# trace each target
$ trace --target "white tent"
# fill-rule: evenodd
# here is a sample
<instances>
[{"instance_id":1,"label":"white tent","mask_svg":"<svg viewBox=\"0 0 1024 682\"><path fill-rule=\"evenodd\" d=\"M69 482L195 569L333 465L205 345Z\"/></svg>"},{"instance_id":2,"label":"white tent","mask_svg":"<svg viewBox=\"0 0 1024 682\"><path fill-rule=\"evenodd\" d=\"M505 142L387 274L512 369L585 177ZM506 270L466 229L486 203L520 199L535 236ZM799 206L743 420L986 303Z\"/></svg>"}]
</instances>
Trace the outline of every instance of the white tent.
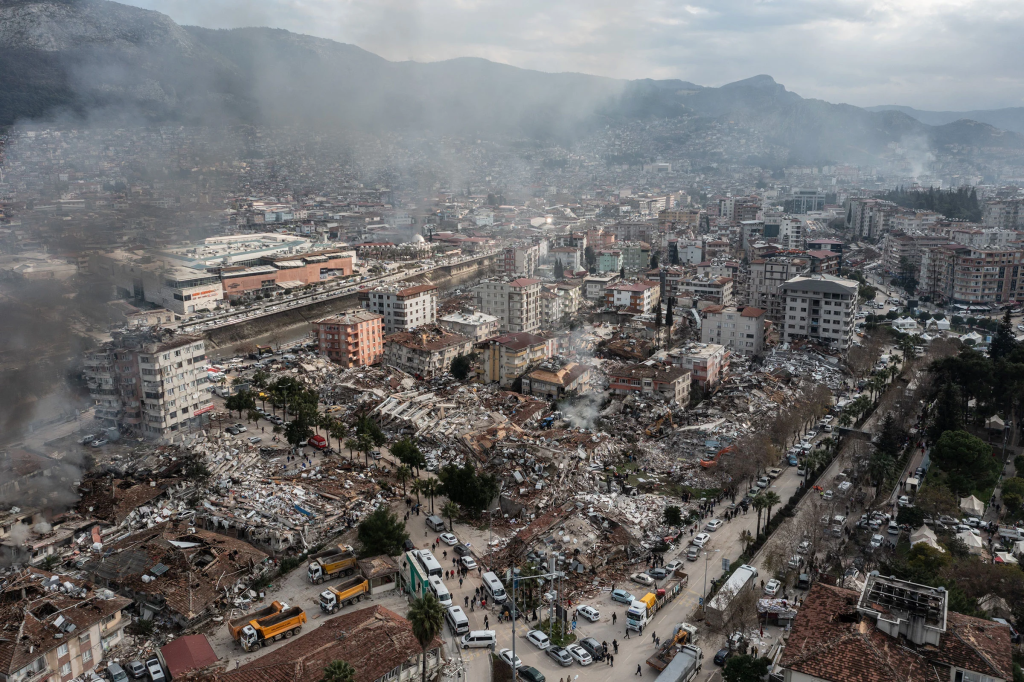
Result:
<instances>
[{"instance_id":1,"label":"white tent","mask_svg":"<svg viewBox=\"0 0 1024 682\"><path fill-rule=\"evenodd\" d=\"M961 498L959 508L966 514L971 516L980 517L984 514L985 506L979 499L972 495L965 498Z\"/></svg>"},{"instance_id":2,"label":"white tent","mask_svg":"<svg viewBox=\"0 0 1024 682\"><path fill-rule=\"evenodd\" d=\"M920 528L912 532L910 538L910 542L912 547L917 544L924 543L942 552L946 551L937 543L937 536L931 529L923 524Z\"/></svg>"},{"instance_id":3,"label":"white tent","mask_svg":"<svg viewBox=\"0 0 1024 682\"><path fill-rule=\"evenodd\" d=\"M968 531L962 531L957 534L957 538L961 539L969 549L971 554L981 554L983 549L983 542L981 538Z\"/></svg>"},{"instance_id":4,"label":"white tent","mask_svg":"<svg viewBox=\"0 0 1024 682\"><path fill-rule=\"evenodd\" d=\"M995 414L986 421L986 428L992 430L997 430L1001 431L1005 429L1005 422Z\"/></svg>"}]
</instances>

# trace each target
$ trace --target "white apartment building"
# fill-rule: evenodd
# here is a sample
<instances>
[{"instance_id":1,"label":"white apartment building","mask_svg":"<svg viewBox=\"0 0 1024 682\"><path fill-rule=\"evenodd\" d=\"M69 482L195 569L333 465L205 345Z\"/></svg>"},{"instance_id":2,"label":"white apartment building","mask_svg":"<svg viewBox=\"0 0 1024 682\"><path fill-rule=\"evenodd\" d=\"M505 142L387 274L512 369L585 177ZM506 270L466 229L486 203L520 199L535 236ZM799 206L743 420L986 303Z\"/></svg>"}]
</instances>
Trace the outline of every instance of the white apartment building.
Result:
<instances>
[{"instance_id":1,"label":"white apartment building","mask_svg":"<svg viewBox=\"0 0 1024 682\"><path fill-rule=\"evenodd\" d=\"M421 285L406 288L386 287L379 288L360 294L360 302L363 308L383 316L384 333L389 334L413 330L424 325L434 324L436 320L437 296L437 287L433 285Z\"/></svg>"},{"instance_id":2,"label":"white apartment building","mask_svg":"<svg viewBox=\"0 0 1024 682\"><path fill-rule=\"evenodd\" d=\"M853 343L858 287L857 281L828 275L796 276L783 285L781 293L785 308L785 321L780 324L780 340L786 344L801 339L814 340L845 353Z\"/></svg>"},{"instance_id":3,"label":"white apartment building","mask_svg":"<svg viewBox=\"0 0 1024 682\"><path fill-rule=\"evenodd\" d=\"M807 273L810 268L810 259L805 257L777 256L750 261L748 271L745 303L767 311L769 319L779 323L783 318L783 305L779 295L783 284L794 277Z\"/></svg>"},{"instance_id":4,"label":"white apartment building","mask_svg":"<svg viewBox=\"0 0 1024 682\"><path fill-rule=\"evenodd\" d=\"M440 324L457 334L470 338L475 342L479 342L497 335L499 328L499 321L497 317L478 312L457 312L440 318Z\"/></svg>"},{"instance_id":5,"label":"white apartment building","mask_svg":"<svg viewBox=\"0 0 1024 682\"><path fill-rule=\"evenodd\" d=\"M213 409L208 376L204 341L200 337L176 336L168 332L134 331L115 335L114 339L87 355L84 362L84 376L96 406L96 418L110 426L127 426L143 437L168 441L201 426L201 415Z\"/></svg>"},{"instance_id":6,"label":"white apartment building","mask_svg":"<svg viewBox=\"0 0 1024 682\"><path fill-rule=\"evenodd\" d=\"M483 313L497 317L499 321L499 329L504 332L522 332L533 333L539 330L541 326L540 295L542 283L538 279L520 278L508 282L496 281L483 281L474 287L475 307Z\"/></svg>"},{"instance_id":7,"label":"white apartment building","mask_svg":"<svg viewBox=\"0 0 1024 682\"><path fill-rule=\"evenodd\" d=\"M707 344L719 344L734 352L749 355L759 355L764 349L767 330L767 314L763 309L747 306L741 311L734 307L711 306L702 310L703 320L701 326L701 342Z\"/></svg>"}]
</instances>

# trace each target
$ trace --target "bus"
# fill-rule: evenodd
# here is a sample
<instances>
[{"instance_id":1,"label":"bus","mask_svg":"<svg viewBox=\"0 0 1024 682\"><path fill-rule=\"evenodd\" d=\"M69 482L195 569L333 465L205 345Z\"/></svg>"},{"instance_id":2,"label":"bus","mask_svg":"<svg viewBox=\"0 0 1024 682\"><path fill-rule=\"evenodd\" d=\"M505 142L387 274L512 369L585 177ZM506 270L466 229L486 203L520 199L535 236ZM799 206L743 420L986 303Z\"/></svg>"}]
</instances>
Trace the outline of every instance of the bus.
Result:
<instances>
[{"instance_id":1,"label":"bus","mask_svg":"<svg viewBox=\"0 0 1024 682\"><path fill-rule=\"evenodd\" d=\"M439 577L443 576L443 570L440 564L429 550L416 550L416 557L418 562L428 576L432 576Z\"/></svg>"}]
</instances>

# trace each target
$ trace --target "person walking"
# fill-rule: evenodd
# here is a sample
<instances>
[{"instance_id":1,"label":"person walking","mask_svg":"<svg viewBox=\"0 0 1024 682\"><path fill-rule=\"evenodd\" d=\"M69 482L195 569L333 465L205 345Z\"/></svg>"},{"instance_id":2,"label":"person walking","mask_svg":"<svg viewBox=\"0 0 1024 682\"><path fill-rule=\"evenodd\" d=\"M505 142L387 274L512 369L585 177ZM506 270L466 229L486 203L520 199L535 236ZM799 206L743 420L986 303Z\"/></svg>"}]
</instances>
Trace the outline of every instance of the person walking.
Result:
<instances>
[{"instance_id":1,"label":"person walking","mask_svg":"<svg viewBox=\"0 0 1024 682\"><path fill-rule=\"evenodd\" d=\"M617 616L617 615L614 611L613 613L612 620L614 625L616 624Z\"/></svg>"},{"instance_id":2,"label":"person walking","mask_svg":"<svg viewBox=\"0 0 1024 682\"><path fill-rule=\"evenodd\" d=\"M625 639L630 639L630 632L628 626L627 627L625 633Z\"/></svg>"},{"instance_id":3,"label":"person walking","mask_svg":"<svg viewBox=\"0 0 1024 682\"><path fill-rule=\"evenodd\" d=\"M609 655L610 663L611 666L614 667L614 655Z\"/></svg>"},{"instance_id":4,"label":"person walking","mask_svg":"<svg viewBox=\"0 0 1024 682\"><path fill-rule=\"evenodd\" d=\"M618 652L618 644L616 639L613 639L612 645L613 643L614 653L617 654Z\"/></svg>"},{"instance_id":5,"label":"person walking","mask_svg":"<svg viewBox=\"0 0 1024 682\"><path fill-rule=\"evenodd\" d=\"M642 668L640 664L638 664L635 676L642 676Z\"/></svg>"}]
</instances>

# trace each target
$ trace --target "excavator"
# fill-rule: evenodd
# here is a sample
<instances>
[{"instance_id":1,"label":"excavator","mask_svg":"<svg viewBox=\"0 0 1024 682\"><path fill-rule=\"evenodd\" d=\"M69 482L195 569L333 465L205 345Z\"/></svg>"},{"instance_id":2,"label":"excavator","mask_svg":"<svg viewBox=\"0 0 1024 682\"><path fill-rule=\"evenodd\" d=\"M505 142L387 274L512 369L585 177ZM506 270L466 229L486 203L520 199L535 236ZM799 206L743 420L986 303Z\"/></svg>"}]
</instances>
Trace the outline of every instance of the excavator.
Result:
<instances>
[{"instance_id":1,"label":"excavator","mask_svg":"<svg viewBox=\"0 0 1024 682\"><path fill-rule=\"evenodd\" d=\"M719 450L712 456L702 459L700 463L703 468L710 468L716 466L722 455L732 451L735 446L727 446Z\"/></svg>"},{"instance_id":2,"label":"excavator","mask_svg":"<svg viewBox=\"0 0 1024 682\"><path fill-rule=\"evenodd\" d=\"M674 429L674 423L671 412L668 412L662 416L651 426L644 432L646 436L650 437L658 434L659 430L666 419L668 419L669 425Z\"/></svg>"}]
</instances>

